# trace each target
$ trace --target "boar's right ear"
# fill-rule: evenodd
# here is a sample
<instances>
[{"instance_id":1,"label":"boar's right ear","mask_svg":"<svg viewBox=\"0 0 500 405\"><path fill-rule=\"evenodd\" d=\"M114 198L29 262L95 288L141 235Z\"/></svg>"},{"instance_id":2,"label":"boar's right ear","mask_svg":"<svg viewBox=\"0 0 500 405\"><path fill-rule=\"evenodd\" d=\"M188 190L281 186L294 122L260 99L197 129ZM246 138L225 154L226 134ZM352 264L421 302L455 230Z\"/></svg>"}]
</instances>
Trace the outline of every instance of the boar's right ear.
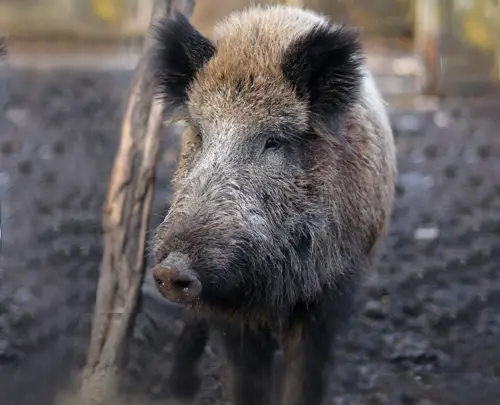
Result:
<instances>
[{"instance_id":1,"label":"boar's right ear","mask_svg":"<svg viewBox=\"0 0 500 405\"><path fill-rule=\"evenodd\" d=\"M299 97L305 100L309 105L313 124L325 124L327 128L336 125L337 121L345 116L345 112L355 103L359 100L363 75L364 56L358 30L344 26L338 26L331 24L323 24L316 27L295 40L289 47L285 53L283 61L283 71L285 76L295 88Z\"/></svg>"},{"instance_id":2,"label":"boar's right ear","mask_svg":"<svg viewBox=\"0 0 500 405\"><path fill-rule=\"evenodd\" d=\"M165 107L176 109L183 106L187 99L187 93L188 87L198 71L215 55L216 49L210 40L205 37L191 24L186 16L178 12L172 18L163 20L155 26L155 44L152 51L152 65L155 84L155 94L165 102Z\"/></svg>"}]
</instances>

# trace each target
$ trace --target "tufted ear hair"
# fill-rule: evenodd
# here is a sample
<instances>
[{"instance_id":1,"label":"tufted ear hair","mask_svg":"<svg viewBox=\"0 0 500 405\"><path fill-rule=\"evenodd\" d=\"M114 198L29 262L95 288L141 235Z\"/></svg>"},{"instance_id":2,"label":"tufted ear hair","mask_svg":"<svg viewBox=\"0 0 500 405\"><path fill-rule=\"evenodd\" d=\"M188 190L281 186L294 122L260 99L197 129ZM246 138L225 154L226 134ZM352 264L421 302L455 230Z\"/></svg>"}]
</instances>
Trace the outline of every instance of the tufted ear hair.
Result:
<instances>
[{"instance_id":1,"label":"tufted ear hair","mask_svg":"<svg viewBox=\"0 0 500 405\"><path fill-rule=\"evenodd\" d=\"M187 100L187 92L189 85L197 73L216 53L216 49L212 42L201 34L190 22L186 16L178 12L173 17L159 22L154 29L154 36L155 42L153 46L151 59L156 96L163 100L167 109L176 109L183 106Z\"/></svg>"},{"instance_id":2,"label":"tufted ear hair","mask_svg":"<svg viewBox=\"0 0 500 405\"><path fill-rule=\"evenodd\" d=\"M318 124L330 127L338 122L355 102L359 100L363 73L362 69L364 61L361 42L357 31L347 27L324 24L316 27L293 42L288 48L285 53L282 66L285 77L291 82L300 98L307 101L310 109L312 125Z\"/></svg>"}]
</instances>

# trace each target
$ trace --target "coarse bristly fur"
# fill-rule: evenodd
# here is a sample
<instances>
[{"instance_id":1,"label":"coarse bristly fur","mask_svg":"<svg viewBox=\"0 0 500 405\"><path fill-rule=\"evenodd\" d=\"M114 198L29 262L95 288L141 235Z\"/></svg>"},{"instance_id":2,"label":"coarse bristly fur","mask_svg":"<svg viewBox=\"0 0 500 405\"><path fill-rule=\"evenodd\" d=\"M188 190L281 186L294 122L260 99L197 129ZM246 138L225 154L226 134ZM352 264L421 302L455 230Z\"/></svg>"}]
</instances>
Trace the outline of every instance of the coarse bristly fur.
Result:
<instances>
[{"instance_id":1,"label":"coarse bristly fur","mask_svg":"<svg viewBox=\"0 0 500 405\"><path fill-rule=\"evenodd\" d=\"M321 17L305 10L277 6L253 8L230 16L215 28L213 42L203 37L181 14L160 24L157 35L159 48L155 58L159 95L179 108L184 108L190 127L174 182L175 197L164 223L158 230L154 244L160 258L173 250L186 251L202 278L208 304L233 310L256 306L261 310L276 312L301 300L313 300L325 284L332 284L360 265L380 235L386 222L392 199L395 166L392 136L381 99L370 75L364 68L361 47L355 32L329 23ZM268 136L282 147L264 149Z\"/></svg>"},{"instance_id":2,"label":"coarse bristly fur","mask_svg":"<svg viewBox=\"0 0 500 405\"><path fill-rule=\"evenodd\" d=\"M278 334L285 328L303 330L306 324L294 322L299 315L308 318L310 308L336 302L325 298L350 285L352 279L369 263L370 255L388 223L396 172L394 141L384 104L371 74L366 68L361 43L355 30L329 22L326 18L311 11L282 6L256 6L232 14L215 27L212 39L204 38L182 14L159 23L156 33L157 45L152 58L158 95L170 110L177 112L188 122L178 167L173 180L174 196L169 212L154 236L153 247L159 263L172 252L184 253L203 285L202 296L191 307L200 314L247 326L251 324Z\"/></svg>"}]
</instances>

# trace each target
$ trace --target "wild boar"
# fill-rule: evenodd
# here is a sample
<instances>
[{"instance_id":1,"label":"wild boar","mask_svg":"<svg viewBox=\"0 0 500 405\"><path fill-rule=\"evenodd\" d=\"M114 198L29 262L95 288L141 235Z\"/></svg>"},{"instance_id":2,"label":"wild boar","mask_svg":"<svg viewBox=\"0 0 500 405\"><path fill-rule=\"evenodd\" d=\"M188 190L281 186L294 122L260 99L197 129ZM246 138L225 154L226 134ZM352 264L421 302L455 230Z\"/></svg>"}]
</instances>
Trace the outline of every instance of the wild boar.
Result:
<instances>
[{"instance_id":1,"label":"wild boar","mask_svg":"<svg viewBox=\"0 0 500 405\"><path fill-rule=\"evenodd\" d=\"M372 254L388 223L393 200L396 167L393 135L384 103L366 63L358 31L329 21L326 17L304 9L277 5L253 6L230 15L215 27L211 40L199 33L181 13L158 24L155 49L151 56L157 92L168 112L187 122L187 127L173 184L174 194L169 212L157 230L152 244L158 262L152 272L160 293L169 300L189 306L199 319L201 332L207 326L221 334L230 367L231 388L234 404L270 404L272 357L277 345L283 349L286 363L284 398L285 405L318 405L323 403L333 362L335 336L347 321L358 278L371 262ZM204 337L183 352L200 352Z\"/></svg>"}]
</instances>

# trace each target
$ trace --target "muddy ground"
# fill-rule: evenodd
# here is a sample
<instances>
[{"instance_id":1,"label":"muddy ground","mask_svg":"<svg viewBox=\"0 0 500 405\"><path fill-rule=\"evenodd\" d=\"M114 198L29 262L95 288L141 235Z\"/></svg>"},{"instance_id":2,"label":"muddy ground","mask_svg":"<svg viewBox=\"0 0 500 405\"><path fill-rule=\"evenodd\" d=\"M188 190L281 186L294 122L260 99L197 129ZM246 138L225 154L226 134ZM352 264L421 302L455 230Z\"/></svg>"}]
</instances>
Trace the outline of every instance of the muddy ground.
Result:
<instances>
[{"instance_id":1,"label":"muddy ground","mask_svg":"<svg viewBox=\"0 0 500 405\"><path fill-rule=\"evenodd\" d=\"M437 112L392 109L391 114L397 140L400 172L392 224L378 263L366 276L348 333L341 341L331 404L410 405L498 405L500 399L500 99L488 103L448 101ZM0 403L6 405L48 405L71 384L74 370L83 365L101 256L100 211L118 139L120 123L130 72L80 72L58 71L34 72L17 70L10 73L9 98L0 125L0 186L2 233L0 284ZM182 328L183 311L159 299L147 276L145 290L131 348L127 390L167 404L168 394L164 381L169 372L173 338ZM152 226L159 222L170 197L168 181L175 158L177 137L165 135ZM213 354L206 359L206 391L199 403L214 403L220 392L220 364Z\"/></svg>"}]
</instances>

